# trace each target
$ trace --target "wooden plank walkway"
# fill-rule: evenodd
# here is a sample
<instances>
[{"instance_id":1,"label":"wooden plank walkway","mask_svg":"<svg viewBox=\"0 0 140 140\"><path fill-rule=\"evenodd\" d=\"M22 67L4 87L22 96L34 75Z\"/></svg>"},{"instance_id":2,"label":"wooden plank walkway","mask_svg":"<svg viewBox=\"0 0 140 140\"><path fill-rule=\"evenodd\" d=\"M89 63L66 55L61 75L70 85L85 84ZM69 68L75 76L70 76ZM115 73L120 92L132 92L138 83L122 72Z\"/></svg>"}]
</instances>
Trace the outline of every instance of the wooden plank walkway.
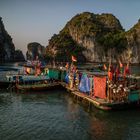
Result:
<instances>
[{"instance_id":1,"label":"wooden plank walkway","mask_svg":"<svg viewBox=\"0 0 140 140\"><path fill-rule=\"evenodd\" d=\"M75 89L72 89L67 86L67 84L62 82L61 85L66 88L68 92L69 92L73 95L77 96L78 98L82 98L82 100L86 100L90 106L90 104L92 104L98 108L105 110L111 110L111 107L107 106L111 103L107 102L107 100L94 97L89 96L84 93L82 93L79 91Z\"/></svg>"}]
</instances>

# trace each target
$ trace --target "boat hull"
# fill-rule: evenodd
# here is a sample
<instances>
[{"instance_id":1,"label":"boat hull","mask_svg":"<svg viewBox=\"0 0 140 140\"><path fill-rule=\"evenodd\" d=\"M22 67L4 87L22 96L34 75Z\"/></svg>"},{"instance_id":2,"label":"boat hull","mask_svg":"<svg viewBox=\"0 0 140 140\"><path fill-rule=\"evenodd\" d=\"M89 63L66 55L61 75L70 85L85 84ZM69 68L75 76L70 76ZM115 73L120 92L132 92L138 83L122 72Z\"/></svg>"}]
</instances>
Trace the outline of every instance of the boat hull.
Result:
<instances>
[{"instance_id":1,"label":"boat hull","mask_svg":"<svg viewBox=\"0 0 140 140\"><path fill-rule=\"evenodd\" d=\"M104 110L122 110L136 108L140 107L139 101L129 102L124 102L112 103L108 103L108 102L101 104L103 103L97 102L99 101L94 102L96 100L93 99L93 103L96 108Z\"/></svg>"},{"instance_id":2,"label":"boat hull","mask_svg":"<svg viewBox=\"0 0 140 140\"><path fill-rule=\"evenodd\" d=\"M16 88L17 90L26 91L40 91L50 89L52 89L60 86L60 84L58 83L52 83L48 84L49 83L45 84L39 84L31 85L27 84L29 85L24 85L16 84Z\"/></svg>"},{"instance_id":3,"label":"boat hull","mask_svg":"<svg viewBox=\"0 0 140 140\"><path fill-rule=\"evenodd\" d=\"M88 102L88 106L89 104L94 106L99 109L107 111L112 110L120 110L129 109L136 108L140 107L140 100L134 101L133 102L131 101L113 102L109 102L105 99L95 98L97 97L92 97L78 91L69 89L68 87L67 89L72 95L77 96L77 100L78 98L81 102L81 100L86 100Z\"/></svg>"}]
</instances>

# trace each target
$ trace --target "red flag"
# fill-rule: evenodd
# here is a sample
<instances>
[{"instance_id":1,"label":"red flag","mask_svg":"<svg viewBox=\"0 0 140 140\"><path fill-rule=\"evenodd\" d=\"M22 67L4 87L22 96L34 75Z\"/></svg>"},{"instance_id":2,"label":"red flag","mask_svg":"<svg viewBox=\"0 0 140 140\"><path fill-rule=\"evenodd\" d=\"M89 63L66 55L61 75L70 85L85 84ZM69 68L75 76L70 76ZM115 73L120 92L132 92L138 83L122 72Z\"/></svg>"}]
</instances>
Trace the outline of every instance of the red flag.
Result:
<instances>
[{"instance_id":1,"label":"red flag","mask_svg":"<svg viewBox=\"0 0 140 140\"><path fill-rule=\"evenodd\" d=\"M36 70L36 74L35 75L37 76L41 74L41 72L40 67L37 67Z\"/></svg>"},{"instance_id":2,"label":"red flag","mask_svg":"<svg viewBox=\"0 0 140 140\"><path fill-rule=\"evenodd\" d=\"M113 79L113 75L115 71L114 72L114 67L111 65L110 64L108 71L108 77L111 82Z\"/></svg>"},{"instance_id":3,"label":"red flag","mask_svg":"<svg viewBox=\"0 0 140 140\"><path fill-rule=\"evenodd\" d=\"M72 54L72 60L73 62L77 62L76 56L75 58Z\"/></svg>"},{"instance_id":4,"label":"red flag","mask_svg":"<svg viewBox=\"0 0 140 140\"><path fill-rule=\"evenodd\" d=\"M128 63L124 70L124 77L126 77L126 75L130 75L129 65Z\"/></svg>"},{"instance_id":5,"label":"red flag","mask_svg":"<svg viewBox=\"0 0 140 140\"><path fill-rule=\"evenodd\" d=\"M108 78L111 82L113 79L113 75L112 71L108 71Z\"/></svg>"},{"instance_id":6,"label":"red flag","mask_svg":"<svg viewBox=\"0 0 140 140\"><path fill-rule=\"evenodd\" d=\"M122 66L124 65L120 62L122 61L119 61L120 68L124 67Z\"/></svg>"},{"instance_id":7,"label":"red flag","mask_svg":"<svg viewBox=\"0 0 140 140\"><path fill-rule=\"evenodd\" d=\"M120 71L119 67L116 67L115 73L116 77L117 79L120 73Z\"/></svg>"},{"instance_id":8,"label":"red flag","mask_svg":"<svg viewBox=\"0 0 140 140\"><path fill-rule=\"evenodd\" d=\"M67 70L69 67L69 63L67 62L65 66Z\"/></svg>"}]
</instances>

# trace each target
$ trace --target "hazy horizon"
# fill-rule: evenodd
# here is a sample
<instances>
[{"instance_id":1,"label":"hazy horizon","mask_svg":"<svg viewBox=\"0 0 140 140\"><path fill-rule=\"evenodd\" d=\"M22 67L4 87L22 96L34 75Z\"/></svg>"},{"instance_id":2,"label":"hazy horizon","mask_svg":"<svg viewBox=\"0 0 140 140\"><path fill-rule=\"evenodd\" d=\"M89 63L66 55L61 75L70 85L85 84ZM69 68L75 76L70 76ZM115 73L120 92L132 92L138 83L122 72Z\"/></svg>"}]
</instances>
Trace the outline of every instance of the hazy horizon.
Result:
<instances>
[{"instance_id":1,"label":"hazy horizon","mask_svg":"<svg viewBox=\"0 0 140 140\"><path fill-rule=\"evenodd\" d=\"M16 49L20 49L25 53L27 49L27 44L31 42L37 42L44 46L48 46L48 41L53 35L54 34L58 34L60 30L64 29L63 28L70 19L78 13L89 12L97 14L106 13L110 13L117 17L125 30L128 30L135 25L138 21L140 17L140 1L136 0L130 1L132 0L125 0L121 1L121 0L116 1L98 0L91 1L91 0L86 1L78 0L77 1L71 0L72 1L66 0L59 0L59 3L55 0L3 0L5 1L0 1L0 16L1 16L6 29L9 34L13 39Z\"/></svg>"}]
</instances>

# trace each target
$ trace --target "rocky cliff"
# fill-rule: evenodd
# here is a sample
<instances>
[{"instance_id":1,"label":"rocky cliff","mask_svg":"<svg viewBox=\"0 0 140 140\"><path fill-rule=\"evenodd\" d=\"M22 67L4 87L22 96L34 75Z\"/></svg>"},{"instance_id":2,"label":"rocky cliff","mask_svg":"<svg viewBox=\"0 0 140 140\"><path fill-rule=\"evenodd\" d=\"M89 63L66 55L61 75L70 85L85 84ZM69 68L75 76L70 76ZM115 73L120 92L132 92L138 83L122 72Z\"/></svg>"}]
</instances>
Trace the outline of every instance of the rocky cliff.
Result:
<instances>
[{"instance_id":1,"label":"rocky cliff","mask_svg":"<svg viewBox=\"0 0 140 140\"><path fill-rule=\"evenodd\" d=\"M17 51L15 51L15 47L12 41L12 38L11 37L5 29L4 25L2 21L2 19L0 16L0 62L13 62L19 60L19 58L19 55L17 60L16 57L17 59ZM23 60L24 60L24 56L23 56L22 52L20 52L20 56L22 57L20 60L22 59Z\"/></svg>"},{"instance_id":2,"label":"rocky cliff","mask_svg":"<svg viewBox=\"0 0 140 140\"><path fill-rule=\"evenodd\" d=\"M128 58L130 58L131 62L136 63L140 63L140 21L138 21L138 23L133 26L130 30L126 32L126 36L128 44L127 51L124 53L126 53Z\"/></svg>"},{"instance_id":3,"label":"rocky cliff","mask_svg":"<svg viewBox=\"0 0 140 140\"><path fill-rule=\"evenodd\" d=\"M44 59L45 54L46 52L45 47L40 44L36 42L31 42L33 43L29 43L27 46L27 53L26 54L27 60L33 60L37 59L37 58L41 60Z\"/></svg>"},{"instance_id":4,"label":"rocky cliff","mask_svg":"<svg viewBox=\"0 0 140 140\"><path fill-rule=\"evenodd\" d=\"M14 58L16 62L20 62L25 61L24 55L23 54L21 50L17 50L16 49Z\"/></svg>"},{"instance_id":5,"label":"rocky cliff","mask_svg":"<svg viewBox=\"0 0 140 140\"><path fill-rule=\"evenodd\" d=\"M138 63L140 62L139 57L140 59L140 37L139 32L140 28L138 27L139 23L134 26L135 27L129 30L131 31L125 32L117 18L111 14L100 14L102 15L85 12L84 12L73 17L60 32L58 35L55 35L50 39L49 44L47 47L47 57L51 57L59 60L60 59L65 61L66 60L70 61L71 57L69 56L74 55L78 58L80 62L86 61L95 62L106 62L110 59L115 62L119 59L120 59L125 62L131 60L132 63Z\"/></svg>"}]
</instances>

